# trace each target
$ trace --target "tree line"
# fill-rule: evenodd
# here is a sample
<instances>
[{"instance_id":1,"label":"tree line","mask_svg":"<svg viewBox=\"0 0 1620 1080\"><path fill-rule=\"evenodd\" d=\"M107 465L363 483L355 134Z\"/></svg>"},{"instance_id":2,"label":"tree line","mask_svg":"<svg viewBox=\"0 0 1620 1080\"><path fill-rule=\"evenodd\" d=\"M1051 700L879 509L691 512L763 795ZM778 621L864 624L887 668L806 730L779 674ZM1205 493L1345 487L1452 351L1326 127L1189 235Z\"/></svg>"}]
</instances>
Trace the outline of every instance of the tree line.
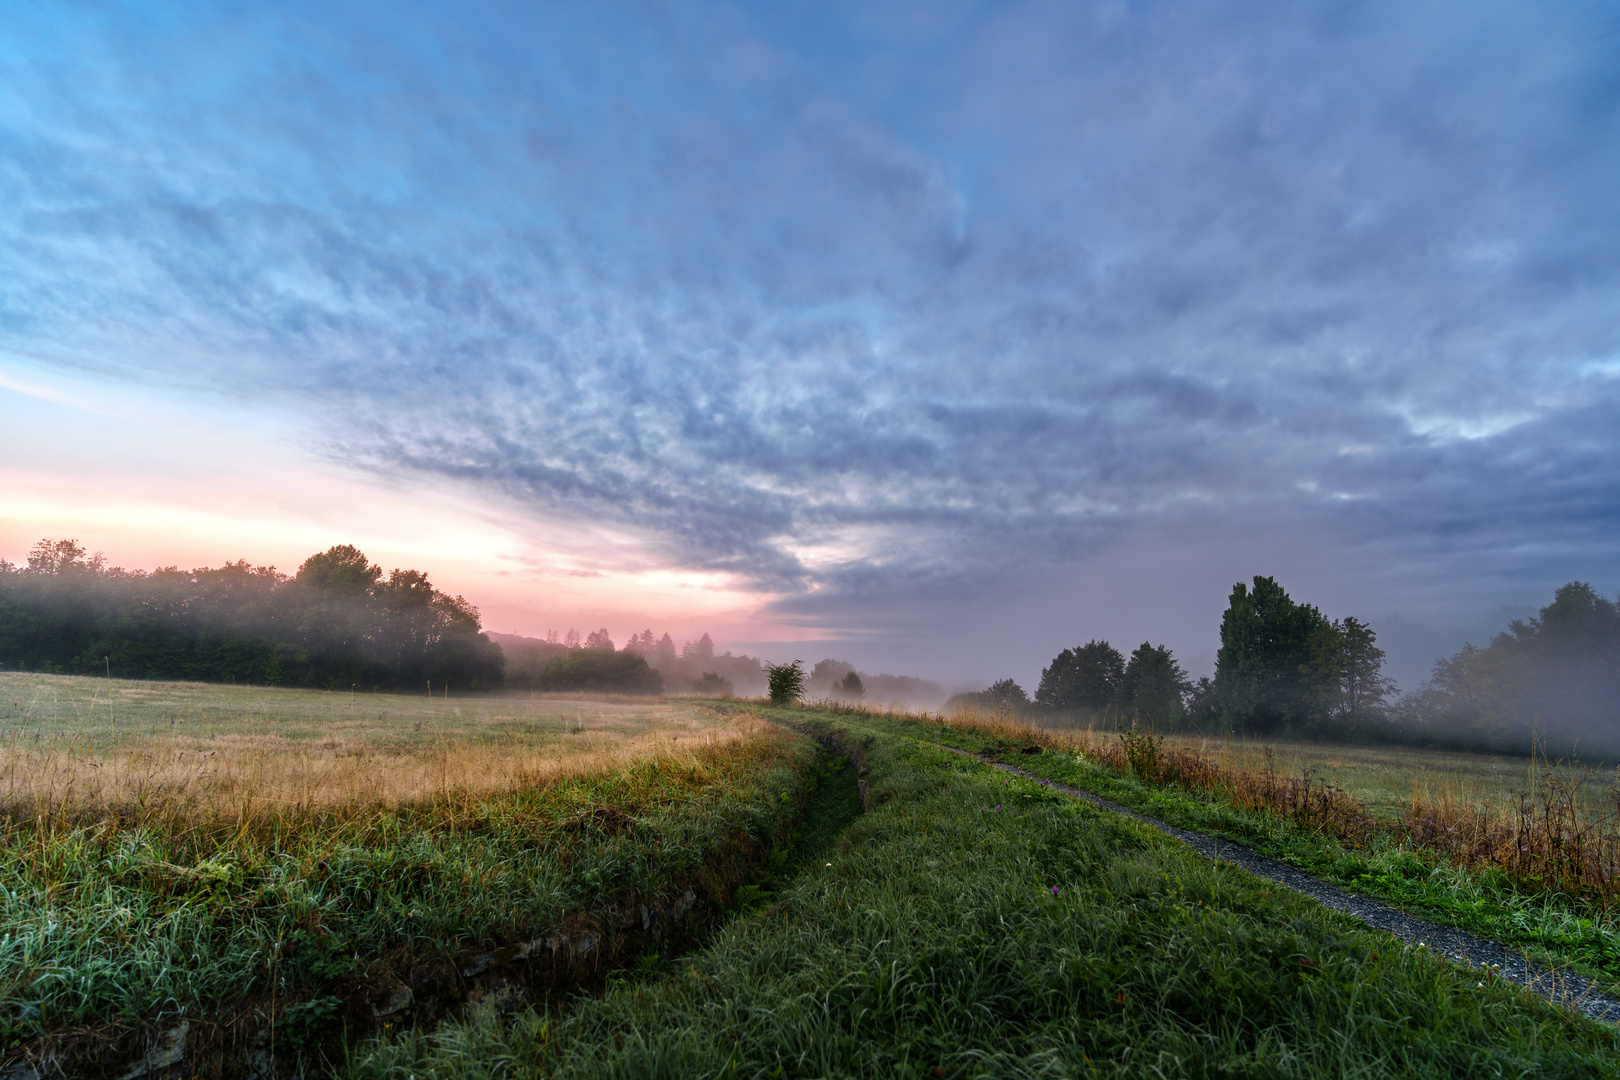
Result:
<instances>
[{"instance_id":1,"label":"tree line","mask_svg":"<svg viewBox=\"0 0 1620 1080\"><path fill-rule=\"evenodd\" d=\"M756 695L766 687L763 662L745 655L717 654L708 633L678 649L668 632L657 638L650 629L633 635L620 650L604 627L582 637L574 630L542 639L517 635L491 634L507 653L507 687L551 691L586 690L641 694L694 693L710 696Z\"/></svg>"},{"instance_id":2,"label":"tree line","mask_svg":"<svg viewBox=\"0 0 1620 1080\"><path fill-rule=\"evenodd\" d=\"M1258 576L1233 587L1220 627L1215 675L1191 681L1168 647L1144 642L1127 657L1104 639L1062 650L1044 670L1032 699L1013 679L1002 679L985 690L953 697L946 708L969 705L984 709L1062 714L1124 725L1133 722L1214 733L1391 742L1503 752L1526 753L1534 736L1552 751L1620 752L1620 607L1580 581L1563 586L1534 619L1516 621L1484 647L1466 645L1457 655L1437 661L1427 683L1403 696L1383 673L1384 654L1370 625L1352 615L1331 620L1314 605L1296 602L1274 578Z\"/></svg>"},{"instance_id":3,"label":"tree line","mask_svg":"<svg viewBox=\"0 0 1620 1080\"><path fill-rule=\"evenodd\" d=\"M0 665L46 672L350 689L490 688L502 684L505 657L481 630L478 610L465 599L435 589L424 572L404 568L386 573L352 545L339 545L305 559L294 576L242 561L186 571L172 565L149 572L112 567L74 540L41 540L22 567L0 560Z\"/></svg>"}]
</instances>

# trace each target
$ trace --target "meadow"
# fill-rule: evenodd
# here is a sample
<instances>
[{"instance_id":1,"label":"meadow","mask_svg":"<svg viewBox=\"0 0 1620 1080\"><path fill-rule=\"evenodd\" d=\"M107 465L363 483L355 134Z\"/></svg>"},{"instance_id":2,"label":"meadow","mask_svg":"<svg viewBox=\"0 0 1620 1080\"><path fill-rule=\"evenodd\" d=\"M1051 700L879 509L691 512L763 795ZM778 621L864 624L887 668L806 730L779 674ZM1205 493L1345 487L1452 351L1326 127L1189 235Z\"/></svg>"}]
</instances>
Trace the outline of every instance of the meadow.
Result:
<instances>
[{"instance_id":1,"label":"meadow","mask_svg":"<svg viewBox=\"0 0 1620 1080\"><path fill-rule=\"evenodd\" d=\"M1271 745L1039 726L1012 714L967 713L947 718L891 717L883 722L924 727L940 743L1001 758L1044 777L1074 785L1182 827L1236 840L1340 885L1510 945L1555 968L1569 967L1620 992L1620 805L1612 776L1577 763L1315 744Z\"/></svg>"},{"instance_id":2,"label":"meadow","mask_svg":"<svg viewBox=\"0 0 1620 1080\"><path fill-rule=\"evenodd\" d=\"M1517 808L1519 794L1528 794L1548 780L1576 788L1579 803L1594 812L1614 804L1617 772L1603 763L1532 756L1528 744L1522 756L1494 755L1387 745L1351 744L1283 739L1187 736L1170 731L1162 734L1164 751L1203 758L1225 773L1260 775L1269 769L1280 776L1305 777L1343 791L1375 818L1395 823L1416 804L1441 803L1472 806L1482 811L1509 811ZM1091 727L1072 729L1078 747L1116 743L1116 731Z\"/></svg>"},{"instance_id":3,"label":"meadow","mask_svg":"<svg viewBox=\"0 0 1620 1080\"><path fill-rule=\"evenodd\" d=\"M1491 978L1398 942L1228 865L1211 864L1145 826L941 750L941 741L997 751L997 734L923 718L813 708L759 710L852 750L868 783L869 807L756 914L728 922L705 947L596 996L509 1015L477 1008L432 1032L408 1031L381 1037L355 1054L348 1075L373 1080L415 1077L1136 1077L1611 1076L1620 1065L1610 1031ZM1021 761L1053 765L1074 755L1008 745Z\"/></svg>"},{"instance_id":4,"label":"meadow","mask_svg":"<svg viewBox=\"0 0 1620 1080\"><path fill-rule=\"evenodd\" d=\"M88 1077L139 1066L145 1055L183 1055L188 1074L217 1075L331 1072L350 1039L400 1023L428 1025L483 996L516 1003L598 985L622 962L699 939L784 848L818 777L820 751L809 741L747 715L724 716L678 702L505 695L460 700L0 674L0 1039L7 1062Z\"/></svg>"},{"instance_id":5,"label":"meadow","mask_svg":"<svg viewBox=\"0 0 1620 1080\"><path fill-rule=\"evenodd\" d=\"M525 693L449 696L352 693L192 683L151 682L0 672L0 807L13 817L52 814L95 818L107 813L271 821L338 807L390 807L479 792L494 793L535 786L564 776L593 774L650 756L694 751L740 737L738 725L700 708L656 699Z\"/></svg>"},{"instance_id":6,"label":"meadow","mask_svg":"<svg viewBox=\"0 0 1620 1080\"><path fill-rule=\"evenodd\" d=\"M1391 872L1418 902L1486 903L1497 937L1605 968L1559 936L1546 910L1586 919L1587 939L1613 947L1613 926L1558 903L1527 919L1524 883L1480 892L1481 875L1390 843L1361 850L1275 806L1243 805L1235 753L1200 788L1145 767L1126 742L1103 734L1041 731L999 716L946 718L831 707L771 708L763 703L498 695L368 695L0 674L0 1070L37 1068L42 1076L1267 1076L1614 1075L1613 1032L1229 867L1209 864L1150 829L945 751L943 746L1002 758L1205 831L1223 831L1332 876Z\"/></svg>"}]
</instances>

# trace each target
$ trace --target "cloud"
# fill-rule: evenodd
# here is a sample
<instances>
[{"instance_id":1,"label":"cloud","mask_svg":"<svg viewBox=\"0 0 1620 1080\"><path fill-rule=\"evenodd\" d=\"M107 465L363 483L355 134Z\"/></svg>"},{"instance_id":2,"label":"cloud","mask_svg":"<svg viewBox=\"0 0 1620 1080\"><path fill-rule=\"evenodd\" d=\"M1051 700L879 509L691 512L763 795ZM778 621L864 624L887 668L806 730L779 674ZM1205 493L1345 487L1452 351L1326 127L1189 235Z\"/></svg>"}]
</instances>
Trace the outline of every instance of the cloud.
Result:
<instances>
[{"instance_id":1,"label":"cloud","mask_svg":"<svg viewBox=\"0 0 1620 1080\"><path fill-rule=\"evenodd\" d=\"M1500 587L1612 570L1620 400L1609 368L1620 344L1620 89L1611 58L1620 20L1606 5L1497 4L1466 19L1437 4L1176 4L788 11L659 6L556 11L489 5L399 20L364 11L191 12L164 26L132 12L102 13L72 32L11 12L10 86L0 96L0 338L19 355L322 417L328 453L388 474L434 475L646 533L674 565L735 573L778 599L782 618L857 631L924 597L974 598L1171 527L1228 532L1249 520L1286 534L1328 535L1371 573L1457 595L1483 574Z\"/></svg>"}]
</instances>

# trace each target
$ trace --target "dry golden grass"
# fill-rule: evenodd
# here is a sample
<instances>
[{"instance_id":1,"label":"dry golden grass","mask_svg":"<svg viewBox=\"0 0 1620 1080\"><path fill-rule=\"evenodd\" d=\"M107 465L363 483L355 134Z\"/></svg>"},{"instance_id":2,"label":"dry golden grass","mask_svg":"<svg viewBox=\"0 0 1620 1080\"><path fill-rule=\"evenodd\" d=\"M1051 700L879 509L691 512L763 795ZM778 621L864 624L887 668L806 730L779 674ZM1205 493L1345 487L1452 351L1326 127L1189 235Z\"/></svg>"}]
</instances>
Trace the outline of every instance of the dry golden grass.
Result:
<instances>
[{"instance_id":1,"label":"dry golden grass","mask_svg":"<svg viewBox=\"0 0 1620 1080\"><path fill-rule=\"evenodd\" d=\"M1154 783L1176 783L1190 789L1222 793L1240 809L1270 812L1360 846L1381 835L1443 854L1458 866L1499 869L1519 879L1591 897L1606 909L1620 898L1620 769L1612 776L1572 763L1529 758L1503 770L1496 759L1409 749L1288 744L1286 757L1259 741L1178 739L1139 732L1100 732L1092 728L1058 729L1042 727L1010 713L963 710L945 719L949 725L1074 753ZM1354 762L1372 763L1387 812L1375 813L1336 779ZM1483 761L1499 766L1488 774L1470 775ZM1405 781L1404 798L1388 798Z\"/></svg>"},{"instance_id":2,"label":"dry golden grass","mask_svg":"<svg viewBox=\"0 0 1620 1080\"><path fill-rule=\"evenodd\" d=\"M744 714L720 715L695 704L646 699L512 694L446 699L171 683L118 683L73 677L4 673L0 675L0 812L15 821L43 819L67 825L108 817L174 826L213 823L255 827L317 815L361 816L408 805L456 802L604 772L649 759L675 759L692 765L726 747L761 739L763 722Z\"/></svg>"}]
</instances>

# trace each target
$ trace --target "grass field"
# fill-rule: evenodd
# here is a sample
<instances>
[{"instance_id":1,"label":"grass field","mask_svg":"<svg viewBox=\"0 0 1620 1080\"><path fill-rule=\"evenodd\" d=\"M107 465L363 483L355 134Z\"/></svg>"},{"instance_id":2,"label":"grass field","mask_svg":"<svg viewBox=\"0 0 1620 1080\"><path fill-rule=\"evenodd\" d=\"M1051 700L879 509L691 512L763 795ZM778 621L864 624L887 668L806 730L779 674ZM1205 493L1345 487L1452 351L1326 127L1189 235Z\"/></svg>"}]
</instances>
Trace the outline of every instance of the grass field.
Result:
<instances>
[{"instance_id":1,"label":"grass field","mask_svg":"<svg viewBox=\"0 0 1620 1080\"><path fill-rule=\"evenodd\" d=\"M815 744L755 719L660 702L511 697L444 699L354 695L5 675L0 773L0 1042L10 1063L31 1061L78 1076L113 1075L155 1039L184 1039L187 1066L203 1076L271 1068L282 1073L341 1060L343 1040L393 1023L429 1024L481 995L519 1001L594 985L635 956L700 938L783 850L820 773Z\"/></svg>"},{"instance_id":2,"label":"grass field","mask_svg":"<svg viewBox=\"0 0 1620 1080\"><path fill-rule=\"evenodd\" d=\"M1308 772L1317 780L1339 787L1380 820L1395 822L1416 800L1475 806L1487 810L1515 808L1519 794L1529 794L1547 775L1567 784L1586 776L1578 794L1583 804L1595 809L1612 804L1617 771L1596 762L1532 760L1528 745L1522 758L1391 746L1328 743L1278 739L1181 737L1171 732L1165 736L1165 747L1204 755L1225 769L1260 774L1269 764L1280 774L1299 778ZM1115 739L1114 732L1089 729L1091 741Z\"/></svg>"},{"instance_id":3,"label":"grass field","mask_svg":"<svg viewBox=\"0 0 1620 1080\"><path fill-rule=\"evenodd\" d=\"M662 972L617 984L602 996L509 1016L479 1009L433 1033L408 1032L382 1039L355 1056L349 1075L370 1080L416 1077L1133 1077L1612 1076L1620 1066L1611 1033L1503 984L1392 940L1230 866L1212 865L1141 825L930 746L941 728L890 717L796 709L768 712L859 750L872 807L757 914L730 922L710 944Z\"/></svg>"},{"instance_id":4,"label":"grass field","mask_svg":"<svg viewBox=\"0 0 1620 1080\"><path fill-rule=\"evenodd\" d=\"M943 751L936 744L1016 757L1018 765L1209 831L1225 831L1333 877L1389 873L1430 901L1474 904L1475 921L1567 956L1616 944L1609 923L1559 924L1519 903L1528 895L1396 850L1358 851L1288 819L1133 774L1049 740L1029 755L1030 729L848 710L548 697L412 698L0 675L5 785L0 828L0 1070L31 1063L72 1076L147 1075L423 1077L1120 1076L1614 1076L1620 1068L1610 1031L1382 935L1231 867L1210 865L1149 829Z\"/></svg>"},{"instance_id":5,"label":"grass field","mask_svg":"<svg viewBox=\"0 0 1620 1080\"><path fill-rule=\"evenodd\" d=\"M113 811L258 819L345 805L396 806L454 793L507 791L666 753L684 753L739 737L740 728L699 707L653 699L586 699L577 695L509 694L447 698L108 680L0 672L0 809L27 817L47 809L95 818Z\"/></svg>"},{"instance_id":6,"label":"grass field","mask_svg":"<svg viewBox=\"0 0 1620 1080\"><path fill-rule=\"evenodd\" d=\"M1119 733L1038 728L1013 717L963 715L944 723L936 718L893 716L868 720L964 749L999 756L1040 776L1081 787L1186 828L1237 840L1327 880L1385 900L1434 920L1458 926L1520 949L1552 967L1571 967L1620 993L1620 900L1615 887L1616 855L1620 845L1613 804L1586 795L1601 783L1582 788L1578 769L1536 769L1536 801L1521 804L1507 791L1481 790L1474 801L1435 799L1429 793L1448 790L1430 779L1457 757L1417 752L1404 769L1414 781L1403 812L1394 819L1365 812L1352 796L1284 773L1279 762L1268 772L1263 753L1232 754L1216 744L1164 744L1155 748L1156 763L1139 760L1147 746L1137 743L1137 766ZM1305 747L1307 761L1351 757L1335 746ZM1032 743L1047 752L1026 754ZM1529 764L1521 778L1529 788ZM1382 777L1402 775L1392 767Z\"/></svg>"}]
</instances>

